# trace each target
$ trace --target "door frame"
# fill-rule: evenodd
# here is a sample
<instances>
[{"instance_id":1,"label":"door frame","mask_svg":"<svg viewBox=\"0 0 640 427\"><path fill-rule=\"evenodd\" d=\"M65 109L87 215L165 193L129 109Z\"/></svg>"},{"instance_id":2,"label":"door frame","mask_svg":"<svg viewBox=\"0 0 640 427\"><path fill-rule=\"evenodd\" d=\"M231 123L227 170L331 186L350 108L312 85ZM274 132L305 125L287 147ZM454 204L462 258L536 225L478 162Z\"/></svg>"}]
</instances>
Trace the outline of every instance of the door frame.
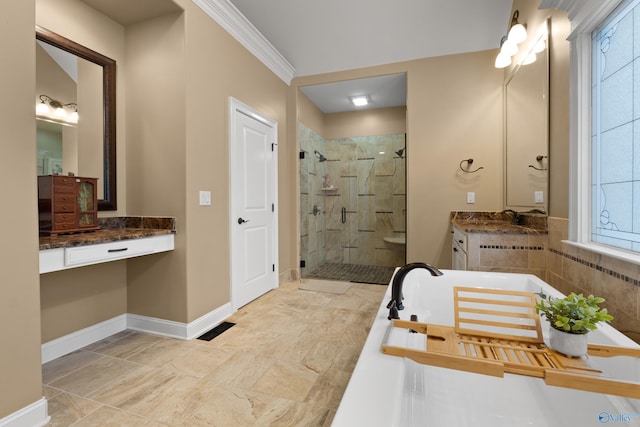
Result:
<instances>
[{"instance_id":1,"label":"door frame","mask_svg":"<svg viewBox=\"0 0 640 427\"><path fill-rule=\"evenodd\" d=\"M272 128L274 137L273 148L273 159L270 171L273 184L274 209L273 222L273 262L275 266L273 289L279 287L279 234L278 225L279 221L278 192L278 122L236 99L229 96L229 128L228 132L229 154L229 225L230 231L229 235L230 241L230 298L233 312L239 308L237 294L233 288L239 283L234 266L234 260L238 230L236 206L236 198L238 193L234 185L234 174L233 167L237 159L237 144L235 131L237 123L237 115L242 114L258 121Z\"/></svg>"}]
</instances>

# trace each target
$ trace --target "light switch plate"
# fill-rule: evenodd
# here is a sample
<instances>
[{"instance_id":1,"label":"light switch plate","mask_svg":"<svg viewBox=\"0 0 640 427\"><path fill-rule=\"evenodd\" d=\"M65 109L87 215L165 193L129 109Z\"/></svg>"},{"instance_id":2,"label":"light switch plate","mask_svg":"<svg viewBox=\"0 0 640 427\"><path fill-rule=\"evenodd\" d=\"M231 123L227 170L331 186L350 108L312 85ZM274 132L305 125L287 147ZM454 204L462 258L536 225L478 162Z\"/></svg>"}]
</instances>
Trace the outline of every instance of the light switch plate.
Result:
<instances>
[{"instance_id":1,"label":"light switch plate","mask_svg":"<svg viewBox=\"0 0 640 427\"><path fill-rule=\"evenodd\" d=\"M475 192L467 192L467 204L474 204L475 202Z\"/></svg>"},{"instance_id":2,"label":"light switch plate","mask_svg":"<svg viewBox=\"0 0 640 427\"><path fill-rule=\"evenodd\" d=\"M210 206L211 204L211 192L209 191L200 191L199 194L199 201L200 206Z\"/></svg>"},{"instance_id":3,"label":"light switch plate","mask_svg":"<svg viewBox=\"0 0 640 427\"><path fill-rule=\"evenodd\" d=\"M535 203L544 203L544 195L543 191L535 191L534 195L535 199Z\"/></svg>"}]
</instances>

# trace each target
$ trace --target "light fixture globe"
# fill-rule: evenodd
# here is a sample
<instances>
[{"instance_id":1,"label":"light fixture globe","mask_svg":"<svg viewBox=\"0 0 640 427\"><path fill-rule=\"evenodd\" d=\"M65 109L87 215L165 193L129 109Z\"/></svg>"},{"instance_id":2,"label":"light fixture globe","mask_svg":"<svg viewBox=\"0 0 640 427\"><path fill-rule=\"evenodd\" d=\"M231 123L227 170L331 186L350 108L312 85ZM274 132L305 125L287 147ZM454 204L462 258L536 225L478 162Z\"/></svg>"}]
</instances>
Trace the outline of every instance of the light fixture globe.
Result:
<instances>
[{"instance_id":1,"label":"light fixture globe","mask_svg":"<svg viewBox=\"0 0 640 427\"><path fill-rule=\"evenodd\" d=\"M47 104L43 102L41 102L37 104L36 109L36 114L39 115L44 115L49 114L49 108Z\"/></svg>"},{"instance_id":2,"label":"light fixture globe","mask_svg":"<svg viewBox=\"0 0 640 427\"><path fill-rule=\"evenodd\" d=\"M515 10L512 17L511 26L507 38L511 41L517 44L521 43L527 39L527 33L526 29L524 25L519 23L518 20L519 14L519 10Z\"/></svg>"},{"instance_id":3,"label":"light fixture globe","mask_svg":"<svg viewBox=\"0 0 640 427\"><path fill-rule=\"evenodd\" d=\"M509 31L508 36L508 40L512 41L517 44L521 43L527 39L527 32L523 24L515 24Z\"/></svg>"},{"instance_id":4,"label":"light fixture globe","mask_svg":"<svg viewBox=\"0 0 640 427\"><path fill-rule=\"evenodd\" d=\"M506 54L502 52L500 52L497 56L495 62L495 68L504 68L512 64L511 56Z\"/></svg>"},{"instance_id":5,"label":"light fixture globe","mask_svg":"<svg viewBox=\"0 0 640 427\"><path fill-rule=\"evenodd\" d=\"M518 47L516 43L508 39L502 44L501 50L500 52L510 56L514 56L518 51Z\"/></svg>"}]
</instances>

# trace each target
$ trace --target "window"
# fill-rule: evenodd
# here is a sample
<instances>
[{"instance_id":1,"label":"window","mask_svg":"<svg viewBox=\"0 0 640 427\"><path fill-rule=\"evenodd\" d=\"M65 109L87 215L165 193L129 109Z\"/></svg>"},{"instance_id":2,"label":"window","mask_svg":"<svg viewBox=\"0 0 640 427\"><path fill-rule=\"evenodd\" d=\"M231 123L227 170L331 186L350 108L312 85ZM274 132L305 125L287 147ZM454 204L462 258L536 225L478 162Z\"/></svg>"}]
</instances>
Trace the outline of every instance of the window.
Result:
<instances>
[{"instance_id":1,"label":"window","mask_svg":"<svg viewBox=\"0 0 640 427\"><path fill-rule=\"evenodd\" d=\"M572 116L571 161L570 240L591 250L640 264L640 0L590 2L596 10L578 22L572 22L576 29L570 38L575 55L572 59Z\"/></svg>"},{"instance_id":2,"label":"window","mask_svg":"<svg viewBox=\"0 0 640 427\"><path fill-rule=\"evenodd\" d=\"M623 2L592 34L592 152L591 175L591 237L592 241L624 249L640 252L640 0Z\"/></svg>"}]
</instances>

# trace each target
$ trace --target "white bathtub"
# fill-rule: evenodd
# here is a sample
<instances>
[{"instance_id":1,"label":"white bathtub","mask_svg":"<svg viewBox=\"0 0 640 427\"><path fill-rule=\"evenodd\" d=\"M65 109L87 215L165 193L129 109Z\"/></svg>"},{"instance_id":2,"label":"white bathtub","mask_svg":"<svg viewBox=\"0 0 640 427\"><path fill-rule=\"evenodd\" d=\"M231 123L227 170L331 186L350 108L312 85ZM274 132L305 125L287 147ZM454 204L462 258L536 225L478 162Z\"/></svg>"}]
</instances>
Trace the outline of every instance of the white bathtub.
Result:
<instances>
[{"instance_id":1,"label":"white bathtub","mask_svg":"<svg viewBox=\"0 0 640 427\"><path fill-rule=\"evenodd\" d=\"M546 385L542 379L510 374L501 378L418 364L410 360L380 353L382 344L425 349L425 337L421 334L410 334L405 330L391 327L386 306L391 297L391 285L389 285L333 422L333 427L374 426L388 427L435 426L492 426L569 426L640 425L640 400L625 398ZM433 277L426 270L416 269L407 274L403 286L405 310L400 311L400 318L409 320L411 314L417 314L420 322L454 326L453 286L485 287L540 292L557 297L563 295L543 281L531 275L443 270L444 276ZM625 357L592 358L617 380L640 381L640 365L636 359ZM590 343L638 347L634 342L607 324L589 334ZM543 335L547 336L548 324L542 321Z\"/></svg>"}]
</instances>

